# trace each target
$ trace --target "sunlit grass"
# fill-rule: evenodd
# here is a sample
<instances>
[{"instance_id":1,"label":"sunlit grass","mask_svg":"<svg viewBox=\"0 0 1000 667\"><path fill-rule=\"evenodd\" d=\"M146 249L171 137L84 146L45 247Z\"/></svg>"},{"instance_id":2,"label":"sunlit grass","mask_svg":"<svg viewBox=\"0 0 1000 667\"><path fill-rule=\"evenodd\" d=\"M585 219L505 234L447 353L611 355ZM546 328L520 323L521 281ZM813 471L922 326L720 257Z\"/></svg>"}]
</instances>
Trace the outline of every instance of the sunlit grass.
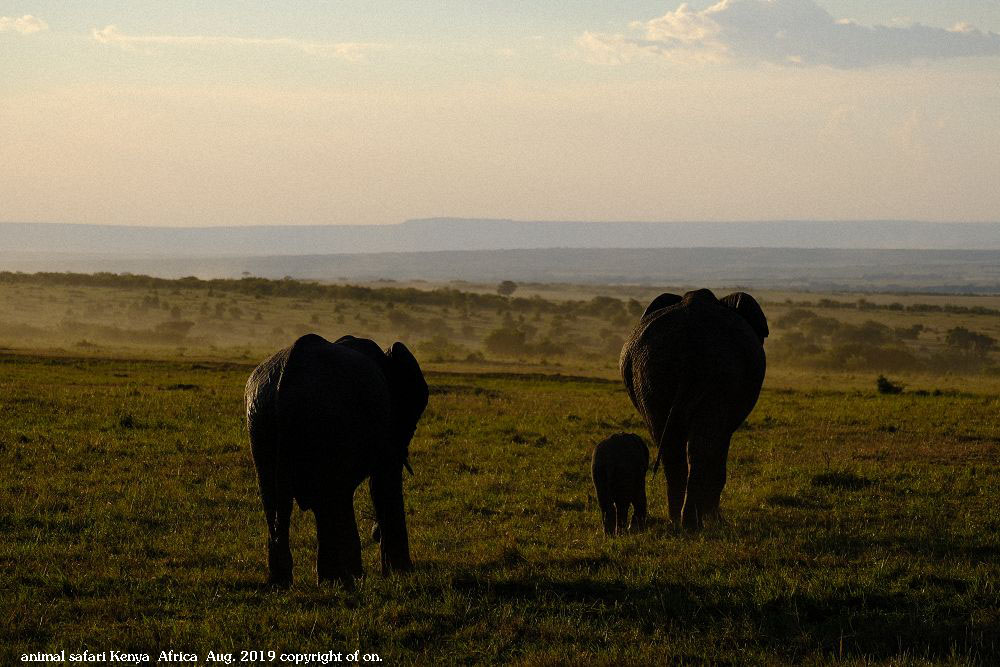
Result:
<instances>
[{"instance_id":1,"label":"sunlit grass","mask_svg":"<svg viewBox=\"0 0 1000 667\"><path fill-rule=\"evenodd\" d=\"M959 378L908 378L902 395L879 395L872 374L772 373L754 413L734 437L721 523L695 535L675 533L666 523L663 476L649 481L652 525L645 533L608 541L602 534L588 469L592 445L615 430L644 431L618 382L491 372L430 372L431 401L411 450L416 475L405 480L415 574L384 579L377 574L377 548L365 540L366 577L356 592L315 584L315 533L311 516L295 511L293 530L296 583L287 593L265 589L265 529L242 421L242 386L254 362L228 363L7 354L0 356L0 519L4 537L0 545L0 664L13 663L22 652L114 648L150 651L264 649L374 651L388 661L579 664L690 662L918 661L994 664L1000 654L1000 403L991 385ZM362 535L368 535L372 513L364 486L355 500Z\"/></svg>"}]
</instances>

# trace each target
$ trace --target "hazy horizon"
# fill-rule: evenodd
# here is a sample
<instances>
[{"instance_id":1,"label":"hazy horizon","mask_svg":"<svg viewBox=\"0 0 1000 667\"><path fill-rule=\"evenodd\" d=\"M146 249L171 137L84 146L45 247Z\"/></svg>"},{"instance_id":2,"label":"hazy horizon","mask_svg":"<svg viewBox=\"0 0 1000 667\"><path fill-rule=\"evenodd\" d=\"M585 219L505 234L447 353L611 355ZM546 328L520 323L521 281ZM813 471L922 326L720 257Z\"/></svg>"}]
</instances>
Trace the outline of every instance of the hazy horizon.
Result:
<instances>
[{"instance_id":1,"label":"hazy horizon","mask_svg":"<svg viewBox=\"0 0 1000 667\"><path fill-rule=\"evenodd\" d=\"M542 3L461 3L445 0L401 4L383 1L250 7L226 1L193 10L147 0L104 2L26 0L0 8L0 141L6 158L0 166L0 221L192 227L250 225L385 224L438 216L519 220L638 221L903 220L988 222L1000 219L1000 114L1000 4L991 1L729 0Z\"/></svg>"},{"instance_id":2,"label":"hazy horizon","mask_svg":"<svg viewBox=\"0 0 1000 667\"><path fill-rule=\"evenodd\" d=\"M311 223L299 222L251 223L178 225L147 223L95 223L65 220L40 220L32 221L9 219L0 219L0 224L14 225L21 224L88 226L95 227L122 227L156 229L215 229L273 227L321 227L336 226L340 227L395 226L430 221L508 222L517 223L576 224L610 225L621 224L679 225L692 224L720 225L737 224L742 225L796 223L822 225L826 224L909 223L943 225L1000 225L1000 215L993 219L973 220L945 219L938 220L926 219L878 219L860 218L844 219L800 218L735 220L731 219L705 219L701 220L671 219L654 220L539 218L534 219L494 218L470 218L446 215L435 215L424 217L374 222Z\"/></svg>"}]
</instances>

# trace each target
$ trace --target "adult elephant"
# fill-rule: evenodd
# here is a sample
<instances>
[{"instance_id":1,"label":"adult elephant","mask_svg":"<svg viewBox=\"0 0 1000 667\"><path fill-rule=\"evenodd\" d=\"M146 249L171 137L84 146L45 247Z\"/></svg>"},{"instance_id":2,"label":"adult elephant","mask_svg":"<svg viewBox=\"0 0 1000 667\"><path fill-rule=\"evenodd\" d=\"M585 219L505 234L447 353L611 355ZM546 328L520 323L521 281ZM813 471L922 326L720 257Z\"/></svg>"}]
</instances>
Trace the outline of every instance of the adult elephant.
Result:
<instances>
[{"instance_id":1,"label":"adult elephant","mask_svg":"<svg viewBox=\"0 0 1000 667\"><path fill-rule=\"evenodd\" d=\"M731 436L754 408L764 379L766 363L763 342L769 333L766 319L758 303L748 294L739 291L720 300L706 288L683 295L663 294L653 300L622 348L620 368L628 395L646 423L653 441L660 444L654 469L662 460L667 483L669 515L672 521L693 529L702 526L705 519L718 513L719 501L726 479L726 464Z\"/></svg>"},{"instance_id":2,"label":"adult elephant","mask_svg":"<svg viewBox=\"0 0 1000 667\"><path fill-rule=\"evenodd\" d=\"M317 572L319 581L336 579L348 583L362 574L361 548L352 499L356 489L367 477L378 526L382 572L412 570L403 501L402 468L408 466L408 446L428 401L429 390L417 361L402 343L396 342L385 353L371 340L345 336L332 343L315 334L305 335L258 366L251 375L246 386L246 413L251 447L268 529L269 582L279 585L292 584L292 559L289 543L289 522L294 499L301 509L315 512L318 540Z\"/></svg>"}]
</instances>

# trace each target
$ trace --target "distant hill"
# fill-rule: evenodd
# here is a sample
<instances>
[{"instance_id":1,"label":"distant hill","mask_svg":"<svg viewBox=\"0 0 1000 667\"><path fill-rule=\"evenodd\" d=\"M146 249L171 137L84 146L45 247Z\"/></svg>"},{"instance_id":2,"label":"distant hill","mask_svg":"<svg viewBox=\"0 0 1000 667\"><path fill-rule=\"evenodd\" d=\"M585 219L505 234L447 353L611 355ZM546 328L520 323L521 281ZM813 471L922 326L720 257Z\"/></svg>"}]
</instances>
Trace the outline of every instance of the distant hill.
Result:
<instances>
[{"instance_id":1,"label":"distant hill","mask_svg":"<svg viewBox=\"0 0 1000 667\"><path fill-rule=\"evenodd\" d=\"M885 250L762 248L662 248L640 249L561 248L397 253L251 256L247 257L190 257L66 255L55 258L51 255L9 257L0 252L0 269L25 271L126 272L176 278L191 275L203 278L238 278L245 272L258 277L327 280L372 281L377 279L492 282L510 279L520 282L547 282L727 287L731 286L812 290L911 291L961 293L1000 293L1000 250Z\"/></svg>"},{"instance_id":2,"label":"distant hill","mask_svg":"<svg viewBox=\"0 0 1000 667\"><path fill-rule=\"evenodd\" d=\"M31 223L0 223L0 261L14 253L62 253L110 256L225 257L519 249L554 248L743 248L948 249L1000 249L1000 223L935 223L908 221L823 222L813 221L743 222L555 222L439 218L408 221L397 225L321 226L269 226L180 228Z\"/></svg>"},{"instance_id":3,"label":"distant hill","mask_svg":"<svg viewBox=\"0 0 1000 667\"><path fill-rule=\"evenodd\" d=\"M820 289L906 290L1000 292L1000 223L933 223L900 221L836 222L601 223L442 219L412 220L386 226L289 226L177 228L24 223L0 223L0 270L23 271L131 272L170 277L238 277L244 274L324 280L422 279L435 280L571 282L694 285L734 285Z\"/></svg>"}]
</instances>

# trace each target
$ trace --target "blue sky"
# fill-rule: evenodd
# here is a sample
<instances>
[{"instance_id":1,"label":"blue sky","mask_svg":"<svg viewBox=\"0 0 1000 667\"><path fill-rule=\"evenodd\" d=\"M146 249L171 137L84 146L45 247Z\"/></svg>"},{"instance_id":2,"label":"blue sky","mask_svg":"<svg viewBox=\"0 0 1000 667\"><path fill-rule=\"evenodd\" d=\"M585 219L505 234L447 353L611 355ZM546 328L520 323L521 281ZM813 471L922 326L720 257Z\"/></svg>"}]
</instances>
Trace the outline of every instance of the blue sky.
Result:
<instances>
[{"instance_id":1,"label":"blue sky","mask_svg":"<svg viewBox=\"0 0 1000 667\"><path fill-rule=\"evenodd\" d=\"M692 220L806 218L1000 220L1000 113L1000 3L993 1L728 0L724 2L420 2L77 2L0 2L0 143L7 153L0 167L0 219L185 225L225 224L386 223L432 215L565 219Z\"/></svg>"}]
</instances>

